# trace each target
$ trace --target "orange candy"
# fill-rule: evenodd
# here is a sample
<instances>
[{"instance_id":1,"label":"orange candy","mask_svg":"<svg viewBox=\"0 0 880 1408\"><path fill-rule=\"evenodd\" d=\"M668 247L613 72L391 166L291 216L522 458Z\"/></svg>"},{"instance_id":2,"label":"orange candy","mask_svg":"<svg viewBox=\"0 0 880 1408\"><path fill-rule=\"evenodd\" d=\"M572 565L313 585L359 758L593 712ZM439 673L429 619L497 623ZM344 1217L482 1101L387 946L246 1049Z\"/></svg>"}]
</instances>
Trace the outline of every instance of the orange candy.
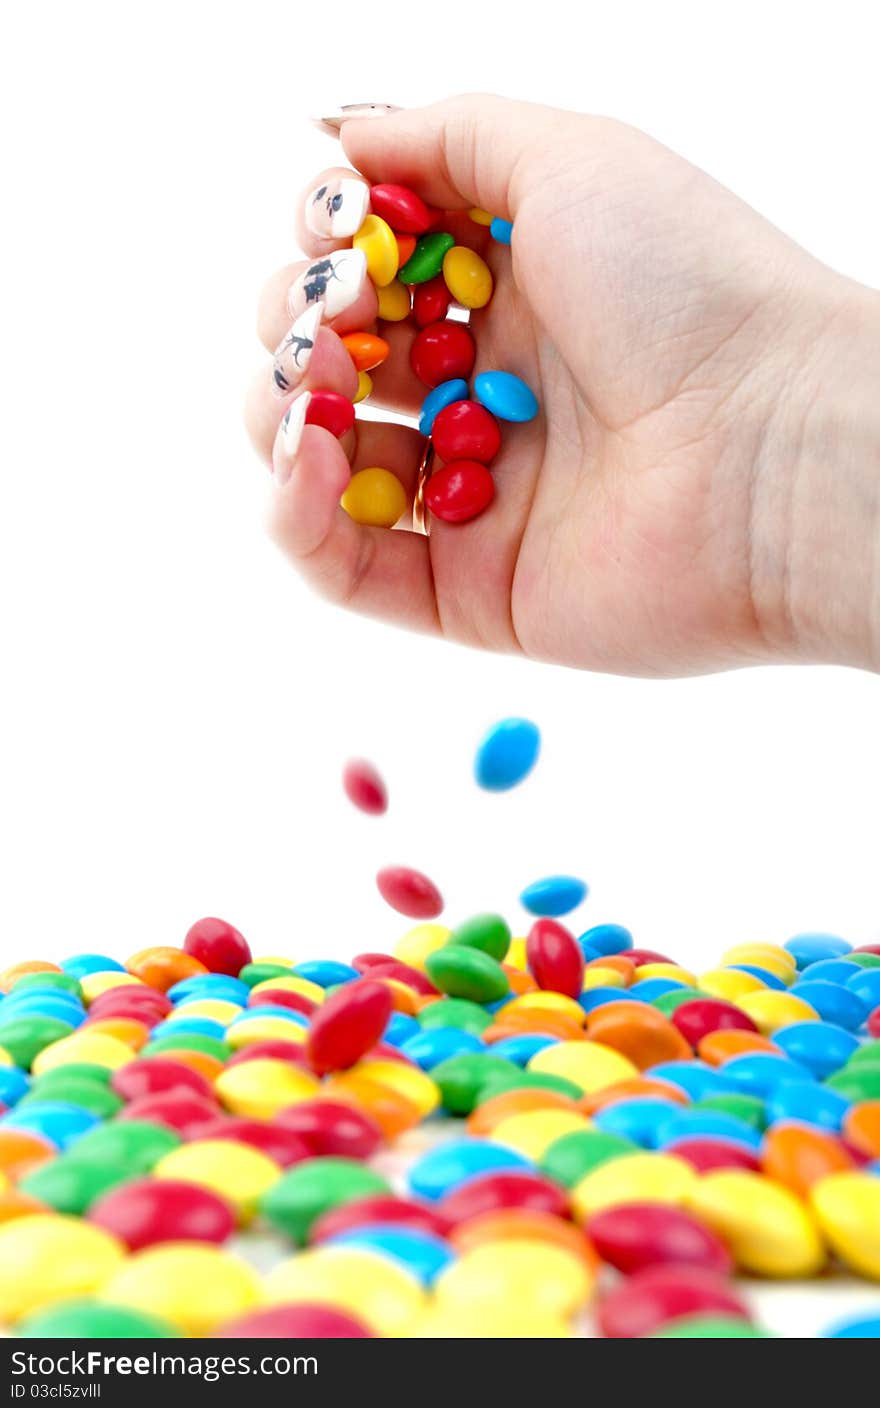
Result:
<instances>
[{"instance_id":1,"label":"orange candy","mask_svg":"<svg viewBox=\"0 0 880 1408\"><path fill-rule=\"evenodd\" d=\"M15 1188L11 1188L0 1194L0 1225L19 1217L31 1215L37 1213L51 1213L52 1210L38 1199Z\"/></svg>"},{"instance_id":2,"label":"orange candy","mask_svg":"<svg viewBox=\"0 0 880 1408\"><path fill-rule=\"evenodd\" d=\"M341 340L349 353L357 372L367 372L381 365L388 357L390 350L389 344L383 339L373 334L361 332L355 332L344 336Z\"/></svg>"},{"instance_id":3,"label":"orange candy","mask_svg":"<svg viewBox=\"0 0 880 1408\"><path fill-rule=\"evenodd\" d=\"M551 1213L524 1209L497 1209L467 1220L454 1227L448 1239L460 1254L485 1243L511 1239L543 1242L562 1247L573 1252L589 1267L595 1269L598 1264L597 1256L582 1230L573 1224Z\"/></svg>"},{"instance_id":4,"label":"orange candy","mask_svg":"<svg viewBox=\"0 0 880 1408\"><path fill-rule=\"evenodd\" d=\"M762 1165L764 1173L773 1180L787 1187L805 1200L813 1184L830 1174L853 1168L853 1161L839 1140L829 1133L812 1126L792 1122L775 1126L765 1133L762 1151Z\"/></svg>"},{"instance_id":5,"label":"orange candy","mask_svg":"<svg viewBox=\"0 0 880 1408\"><path fill-rule=\"evenodd\" d=\"M414 235L395 233L395 238L397 243L399 256L399 269L409 260L415 249L417 241Z\"/></svg>"},{"instance_id":6,"label":"orange candy","mask_svg":"<svg viewBox=\"0 0 880 1408\"><path fill-rule=\"evenodd\" d=\"M0 1169L12 1178L16 1180L36 1166L56 1157L57 1150L50 1142L28 1132L11 1128L0 1128Z\"/></svg>"},{"instance_id":7,"label":"orange candy","mask_svg":"<svg viewBox=\"0 0 880 1408\"><path fill-rule=\"evenodd\" d=\"M590 1115L623 1099L647 1097L666 1099L675 1104L685 1105L689 1103L689 1098L681 1088L661 1079L653 1079L649 1077L635 1077L628 1080L621 1081L597 1091L584 1095L578 1103L581 1112Z\"/></svg>"},{"instance_id":8,"label":"orange candy","mask_svg":"<svg viewBox=\"0 0 880 1408\"><path fill-rule=\"evenodd\" d=\"M584 1040L584 1029L573 1019L564 1014L537 1010L520 1010L499 1015L499 1020L494 1022L481 1033L482 1038L488 1045L508 1037L525 1033L537 1033L554 1037L560 1040Z\"/></svg>"},{"instance_id":9,"label":"orange candy","mask_svg":"<svg viewBox=\"0 0 880 1408\"><path fill-rule=\"evenodd\" d=\"M18 979L29 974L45 972L51 972L58 973L62 971L58 965L50 962L39 960L31 960L18 963L9 967L0 974L0 991L9 992Z\"/></svg>"},{"instance_id":10,"label":"orange candy","mask_svg":"<svg viewBox=\"0 0 880 1408\"><path fill-rule=\"evenodd\" d=\"M164 992L177 983L185 979L207 973L207 969L203 964L180 949L168 946L156 946L139 951L130 958L126 965L128 972L150 986Z\"/></svg>"},{"instance_id":11,"label":"orange candy","mask_svg":"<svg viewBox=\"0 0 880 1408\"><path fill-rule=\"evenodd\" d=\"M537 991L537 985L530 973L503 962L501 966L507 976L513 996L521 996L527 993Z\"/></svg>"},{"instance_id":12,"label":"orange candy","mask_svg":"<svg viewBox=\"0 0 880 1408\"><path fill-rule=\"evenodd\" d=\"M501 1120L513 1115L539 1109L559 1109L579 1113L579 1105L573 1099L553 1091L534 1088L522 1088L502 1092L476 1107L467 1120L468 1133L475 1135L488 1135Z\"/></svg>"},{"instance_id":13,"label":"orange candy","mask_svg":"<svg viewBox=\"0 0 880 1408\"><path fill-rule=\"evenodd\" d=\"M610 1003L595 1009L587 1017L588 1034L591 1039L613 1048L626 1056L642 1070L666 1061L690 1060L692 1056L690 1045L674 1025L658 1011L638 1002Z\"/></svg>"},{"instance_id":14,"label":"orange candy","mask_svg":"<svg viewBox=\"0 0 880 1408\"><path fill-rule=\"evenodd\" d=\"M178 1064L185 1066L203 1076L211 1085L224 1068L224 1063L212 1055L199 1051L182 1047L163 1052L163 1056L168 1056Z\"/></svg>"},{"instance_id":15,"label":"orange candy","mask_svg":"<svg viewBox=\"0 0 880 1408\"><path fill-rule=\"evenodd\" d=\"M738 1055L759 1052L780 1054L780 1048L768 1038L757 1033L736 1029L723 1029L710 1032L698 1042L697 1055L708 1064L718 1066Z\"/></svg>"},{"instance_id":16,"label":"orange candy","mask_svg":"<svg viewBox=\"0 0 880 1408\"><path fill-rule=\"evenodd\" d=\"M384 1136L390 1140L419 1123L421 1116L415 1104L397 1091L373 1079L350 1072L344 1072L333 1076L324 1083L323 1092L329 1098L348 1099L379 1126Z\"/></svg>"},{"instance_id":17,"label":"orange candy","mask_svg":"<svg viewBox=\"0 0 880 1408\"><path fill-rule=\"evenodd\" d=\"M415 1016L420 1009L419 994L399 980L386 978L381 980L385 983L391 997L394 1010L409 1016Z\"/></svg>"},{"instance_id":18,"label":"orange candy","mask_svg":"<svg viewBox=\"0 0 880 1408\"><path fill-rule=\"evenodd\" d=\"M630 986L636 974L636 965L623 955L615 954L592 959L585 964L585 969L594 968L601 968L614 971L623 976L625 988Z\"/></svg>"},{"instance_id":19,"label":"orange candy","mask_svg":"<svg viewBox=\"0 0 880 1408\"><path fill-rule=\"evenodd\" d=\"M855 1149L871 1158L880 1158L880 1098L851 1106L843 1121L843 1135Z\"/></svg>"},{"instance_id":20,"label":"orange candy","mask_svg":"<svg viewBox=\"0 0 880 1408\"><path fill-rule=\"evenodd\" d=\"M132 1051L140 1051L150 1038L150 1029L142 1022L132 1018L105 1018L86 1022L81 1029L85 1032L102 1033L116 1038L131 1047Z\"/></svg>"}]
</instances>

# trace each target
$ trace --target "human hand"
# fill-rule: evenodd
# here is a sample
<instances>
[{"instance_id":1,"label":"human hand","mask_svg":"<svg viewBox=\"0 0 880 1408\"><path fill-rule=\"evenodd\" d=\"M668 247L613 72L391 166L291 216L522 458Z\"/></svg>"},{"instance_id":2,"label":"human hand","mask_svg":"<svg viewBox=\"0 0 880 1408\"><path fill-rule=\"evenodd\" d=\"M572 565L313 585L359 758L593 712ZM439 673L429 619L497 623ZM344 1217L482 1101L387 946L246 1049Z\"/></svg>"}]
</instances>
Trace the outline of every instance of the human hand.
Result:
<instances>
[{"instance_id":1,"label":"human hand","mask_svg":"<svg viewBox=\"0 0 880 1408\"><path fill-rule=\"evenodd\" d=\"M304 386L355 394L355 372L337 334L374 325L377 298L371 285L330 290L325 318L303 379L292 365L285 393L264 373L251 395L247 420L256 444L281 473L273 510L273 534L303 573L324 593L356 609L472 644L586 668L634 674L680 674L772 660L827 660L880 668L880 574L873 568L880 528L880 415L868 381L880 337L879 297L823 267L711 178L639 132L614 122L488 97L468 97L342 127L344 150L364 179L409 185L433 205L458 213L477 205L515 222L511 250L488 242L485 230L460 213L443 224L490 262L497 284L490 306L472 314L478 367L514 370L536 391L543 413L534 423L507 427L493 470L498 493L489 511L464 527L433 521L430 536L358 526L337 505L352 470L378 463L394 472L412 495L424 441L409 427L365 420L339 442L318 426L307 426L289 463L276 442L279 420ZM415 330L408 324L381 324L392 355L374 375L374 403L414 414L427 392L409 370L408 350ZM275 348L304 304L302 264L282 271L266 287L259 331L267 347ZM308 255L323 258L346 243L316 235L301 216L298 235ZM335 177L357 175L335 168L310 183L309 192Z\"/></svg>"}]
</instances>

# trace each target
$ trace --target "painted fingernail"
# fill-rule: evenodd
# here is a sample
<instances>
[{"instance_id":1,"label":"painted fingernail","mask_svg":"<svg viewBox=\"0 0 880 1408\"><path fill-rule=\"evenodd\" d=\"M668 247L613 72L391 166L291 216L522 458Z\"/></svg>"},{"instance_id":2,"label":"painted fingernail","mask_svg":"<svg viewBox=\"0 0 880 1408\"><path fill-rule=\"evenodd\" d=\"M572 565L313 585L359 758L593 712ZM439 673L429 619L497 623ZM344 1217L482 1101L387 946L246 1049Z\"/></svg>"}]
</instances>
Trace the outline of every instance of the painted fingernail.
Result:
<instances>
[{"instance_id":1,"label":"painted fingernail","mask_svg":"<svg viewBox=\"0 0 880 1408\"><path fill-rule=\"evenodd\" d=\"M335 318L358 298L364 287L367 271L366 258L362 251L354 249L342 249L312 263L290 288L288 295L288 311L292 319L298 318L303 312L316 306L321 306L327 319Z\"/></svg>"},{"instance_id":2,"label":"painted fingernail","mask_svg":"<svg viewBox=\"0 0 880 1408\"><path fill-rule=\"evenodd\" d=\"M320 237L339 239L352 237L360 228L369 209L369 188L365 182L350 178L336 178L316 188L306 199L305 218L309 230Z\"/></svg>"},{"instance_id":3,"label":"painted fingernail","mask_svg":"<svg viewBox=\"0 0 880 1408\"><path fill-rule=\"evenodd\" d=\"M278 396L286 396L301 382L308 367L324 312L323 304L317 303L296 317L291 328L276 350L274 358L273 373L275 391Z\"/></svg>"},{"instance_id":4,"label":"painted fingernail","mask_svg":"<svg viewBox=\"0 0 880 1408\"><path fill-rule=\"evenodd\" d=\"M305 392L294 400L288 408L280 424L273 449L273 467L277 483L282 486L287 483L291 476L294 460L298 450L311 398L310 392Z\"/></svg>"},{"instance_id":5,"label":"painted fingernail","mask_svg":"<svg viewBox=\"0 0 880 1408\"><path fill-rule=\"evenodd\" d=\"M359 103L343 105L324 116L311 118L312 123L321 131L333 137L338 137L342 124L349 119L380 118L402 110L397 105L380 103Z\"/></svg>"}]
</instances>

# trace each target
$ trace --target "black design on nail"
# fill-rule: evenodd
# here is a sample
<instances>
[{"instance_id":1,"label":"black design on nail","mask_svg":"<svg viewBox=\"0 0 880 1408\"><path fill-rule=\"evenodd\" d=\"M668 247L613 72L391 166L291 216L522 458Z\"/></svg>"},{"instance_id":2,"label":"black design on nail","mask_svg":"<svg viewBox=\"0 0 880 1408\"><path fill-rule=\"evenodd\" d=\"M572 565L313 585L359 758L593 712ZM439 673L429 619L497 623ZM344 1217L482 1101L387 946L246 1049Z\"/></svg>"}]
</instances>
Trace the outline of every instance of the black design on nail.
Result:
<instances>
[{"instance_id":1,"label":"black design on nail","mask_svg":"<svg viewBox=\"0 0 880 1408\"><path fill-rule=\"evenodd\" d=\"M304 290L307 305L318 301L324 297L331 279L339 280L338 270L346 262L343 258L335 264L331 258L326 258L316 262L308 268L305 275Z\"/></svg>"}]
</instances>

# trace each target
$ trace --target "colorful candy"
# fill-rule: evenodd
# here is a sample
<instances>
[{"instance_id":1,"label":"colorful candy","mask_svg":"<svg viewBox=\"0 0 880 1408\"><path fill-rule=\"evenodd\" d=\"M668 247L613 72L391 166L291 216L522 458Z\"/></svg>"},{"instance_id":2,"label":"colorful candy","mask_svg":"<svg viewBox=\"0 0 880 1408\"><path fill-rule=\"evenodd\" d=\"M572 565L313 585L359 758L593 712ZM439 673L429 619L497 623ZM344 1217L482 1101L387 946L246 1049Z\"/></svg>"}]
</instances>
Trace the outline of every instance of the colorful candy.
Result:
<instances>
[{"instance_id":1,"label":"colorful candy","mask_svg":"<svg viewBox=\"0 0 880 1408\"><path fill-rule=\"evenodd\" d=\"M355 759L346 763L343 775L343 785L345 792L352 804L362 811L370 815L382 815L388 808L387 790L383 780L374 766L365 760Z\"/></svg>"},{"instance_id":2,"label":"colorful candy","mask_svg":"<svg viewBox=\"0 0 880 1408\"><path fill-rule=\"evenodd\" d=\"M381 467L368 467L354 473L340 501L343 508L355 522L366 525L389 528L399 521L407 509L407 495L399 479L388 470Z\"/></svg>"},{"instance_id":3,"label":"colorful candy","mask_svg":"<svg viewBox=\"0 0 880 1408\"><path fill-rule=\"evenodd\" d=\"M417 378L431 390L450 380L467 380L472 372L476 356L476 350L473 338L465 324L449 321L439 321L423 327L414 339L410 351L410 365Z\"/></svg>"},{"instance_id":4,"label":"colorful candy","mask_svg":"<svg viewBox=\"0 0 880 1408\"><path fill-rule=\"evenodd\" d=\"M428 877L409 867L394 866L381 869L376 876L377 888L387 904L398 912L415 919L433 919L443 910L443 900L438 889Z\"/></svg>"},{"instance_id":5,"label":"colorful candy","mask_svg":"<svg viewBox=\"0 0 880 1408\"><path fill-rule=\"evenodd\" d=\"M480 515L492 502L495 492L494 480L484 465L474 460L460 460L445 466L433 474L427 483L424 494L425 504L432 514L441 521L454 524L468 522Z\"/></svg>"}]
</instances>

